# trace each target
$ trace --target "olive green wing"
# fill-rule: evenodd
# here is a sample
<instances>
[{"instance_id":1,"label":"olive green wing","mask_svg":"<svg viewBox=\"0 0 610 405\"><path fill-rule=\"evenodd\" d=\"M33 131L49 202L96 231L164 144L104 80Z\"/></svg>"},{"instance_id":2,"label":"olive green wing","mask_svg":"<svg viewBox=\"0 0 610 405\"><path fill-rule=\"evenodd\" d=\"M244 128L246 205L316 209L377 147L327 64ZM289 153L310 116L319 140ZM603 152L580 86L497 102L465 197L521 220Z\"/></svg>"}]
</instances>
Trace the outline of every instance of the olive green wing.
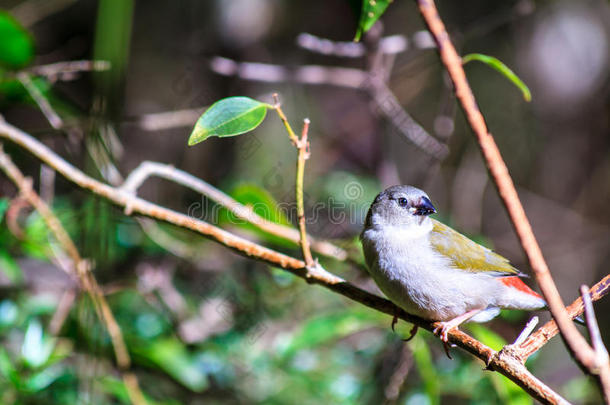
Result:
<instances>
[{"instance_id":1,"label":"olive green wing","mask_svg":"<svg viewBox=\"0 0 610 405\"><path fill-rule=\"evenodd\" d=\"M471 272L488 272L497 273L498 276L519 276L523 274L511 265L507 259L487 248L478 244L444 224L432 219L433 223L433 229L430 234L430 242L432 247L440 254L450 259L454 267Z\"/></svg>"}]
</instances>

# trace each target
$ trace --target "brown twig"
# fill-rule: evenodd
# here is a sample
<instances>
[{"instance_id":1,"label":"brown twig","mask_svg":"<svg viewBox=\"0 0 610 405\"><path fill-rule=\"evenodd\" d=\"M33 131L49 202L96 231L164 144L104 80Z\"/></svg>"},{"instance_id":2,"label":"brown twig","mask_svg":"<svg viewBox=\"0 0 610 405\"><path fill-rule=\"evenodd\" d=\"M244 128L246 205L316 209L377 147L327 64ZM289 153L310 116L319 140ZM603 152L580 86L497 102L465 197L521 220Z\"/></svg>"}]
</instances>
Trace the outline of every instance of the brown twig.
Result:
<instances>
[{"instance_id":1,"label":"brown twig","mask_svg":"<svg viewBox=\"0 0 610 405\"><path fill-rule=\"evenodd\" d=\"M243 255L284 269L312 283L320 285L357 302L391 316L397 315L401 319L431 331L433 328L430 322L408 314L389 301L363 290L328 272L319 266L307 270L305 262L259 245L239 237L207 223L154 204L91 178L64 160L50 149L28 134L0 119L0 136L20 146L53 168L66 178L81 188L88 190L129 211L169 223L183 228L192 230L229 248ZM449 332L449 341L488 363L489 368L493 369L506 376L544 404L566 403L558 394L534 377L518 360L505 353L498 353L485 345L462 332L455 329Z\"/></svg>"},{"instance_id":2,"label":"brown twig","mask_svg":"<svg viewBox=\"0 0 610 405\"><path fill-rule=\"evenodd\" d=\"M48 121L54 129L61 129L63 126L63 121L54 110L46 98L32 81L30 75L25 72L20 72L16 74L17 78L38 106Z\"/></svg>"},{"instance_id":3,"label":"brown twig","mask_svg":"<svg viewBox=\"0 0 610 405\"><path fill-rule=\"evenodd\" d=\"M610 403L610 358L608 352L603 343L595 314L589 289L586 285L582 285L580 290L585 312L586 322L590 337L591 345L596 355L596 370L595 374L599 377L601 386L603 389L603 395L606 403Z\"/></svg>"},{"instance_id":4,"label":"brown twig","mask_svg":"<svg viewBox=\"0 0 610 405\"><path fill-rule=\"evenodd\" d=\"M73 242L59 220L47 205L32 188L31 179L27 179L15 165L11 159L2 149L0 143L0 168L6 175L18 188L22 197L32 205L41 216L56 239L71 259L73 266L71 274L79 279L81 286L88 293L92 300L99 318L105 325L110 336L117 363L124 376L125 384L129 382L128 391L134 403L144 404L147 402L138 400L143 397L137 384L137 379L128 372L130 365L130 358L120 329L106 301L96 280L90 270L90 263L82 258Z\"/></svg>"},{"instance_id":5,"label":"brown twig","mask_svg":"<svg viewBox=\"0 0 610 405\"><path fill-rule=\"evenodd\" d=\"M531 227L519 198L512 180L498 148L492 136L488 131L484 118L478 107L474 96L466 78L461 59L451 41L437 10L433 0L417 0L420 12L428 28L435 40L442 62L445 66L453 83L456 95L476 136L490 174L496 186L518 236L545 299L572 356L581 364L591 372L595 372L596 358L594 350L590 347L574 325L569 317Z\"/></svg>"}]
</instances>

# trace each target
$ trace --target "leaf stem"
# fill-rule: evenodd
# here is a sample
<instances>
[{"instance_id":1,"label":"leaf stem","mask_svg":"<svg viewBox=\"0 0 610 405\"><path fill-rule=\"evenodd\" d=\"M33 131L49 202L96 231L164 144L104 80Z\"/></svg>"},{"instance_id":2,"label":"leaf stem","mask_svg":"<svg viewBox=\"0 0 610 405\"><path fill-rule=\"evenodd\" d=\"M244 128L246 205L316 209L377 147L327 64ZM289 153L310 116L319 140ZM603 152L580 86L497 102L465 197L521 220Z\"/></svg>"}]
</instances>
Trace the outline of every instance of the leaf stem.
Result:
<instances>
[{"instance_id":1,"label":"leaf stem","mask_svg":"<svg viewBox=\"0 0 610 405\"><path fill-rule=\"evenodd\" d=\"M278 93L274 93L273 96L274 102L273 109L277 112L285 127L292 143L297 147L299 140L290 125L281 107L281 103L279 101Z\"/></svg>"}]
</instances>

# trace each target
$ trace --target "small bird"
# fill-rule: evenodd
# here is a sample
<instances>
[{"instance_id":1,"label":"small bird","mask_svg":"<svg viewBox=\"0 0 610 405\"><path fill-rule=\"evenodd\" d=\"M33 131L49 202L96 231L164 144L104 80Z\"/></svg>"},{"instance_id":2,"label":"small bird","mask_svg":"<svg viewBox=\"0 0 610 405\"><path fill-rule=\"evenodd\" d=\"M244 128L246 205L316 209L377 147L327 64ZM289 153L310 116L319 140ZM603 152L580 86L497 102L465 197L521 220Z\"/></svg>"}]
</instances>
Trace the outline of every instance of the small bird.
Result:
<instances>
[{"instance_id":1,"label":"small bird","mask_svg":"<svg viewBox=\"0 0 610 405\"><path fill-rule=\"evenodd\" d=\"M448 332L465 321L486 322L497 316L502 308L528 310L545 309L546 303L542 297L527 286L520 278L526 276L511 265L507 259L480 245L449 227L429 217L437 211L426 193L412 186L399 185L388 188L377 196L369 209L363 231L360 236L370 274L382 292L394 303L408 313L427 319L440 322L434 333L439 335L447 349Z\"/></svg>"}]
</instances>

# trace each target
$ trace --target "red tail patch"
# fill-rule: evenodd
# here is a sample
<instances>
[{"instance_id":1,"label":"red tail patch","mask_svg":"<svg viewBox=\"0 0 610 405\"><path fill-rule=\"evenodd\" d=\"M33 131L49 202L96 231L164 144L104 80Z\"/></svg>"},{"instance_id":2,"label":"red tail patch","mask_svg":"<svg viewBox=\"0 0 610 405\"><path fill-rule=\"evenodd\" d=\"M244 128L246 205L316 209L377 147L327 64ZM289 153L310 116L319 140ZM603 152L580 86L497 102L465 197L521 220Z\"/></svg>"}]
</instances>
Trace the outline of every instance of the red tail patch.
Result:
<instances>
[{"instance_id":1,"label":"red tail patch","mask_svg":"<svg viewBox=\"0 0 610 405\"><path fill-rule=\"evenodd\" d=\"M534 291L523 282L519 277L515 276L505 277L500 278L500 281L507 286L518 290L527 294L532 295L538 298L543 298L539 294Z\"/></svg>"}]
</instances>

